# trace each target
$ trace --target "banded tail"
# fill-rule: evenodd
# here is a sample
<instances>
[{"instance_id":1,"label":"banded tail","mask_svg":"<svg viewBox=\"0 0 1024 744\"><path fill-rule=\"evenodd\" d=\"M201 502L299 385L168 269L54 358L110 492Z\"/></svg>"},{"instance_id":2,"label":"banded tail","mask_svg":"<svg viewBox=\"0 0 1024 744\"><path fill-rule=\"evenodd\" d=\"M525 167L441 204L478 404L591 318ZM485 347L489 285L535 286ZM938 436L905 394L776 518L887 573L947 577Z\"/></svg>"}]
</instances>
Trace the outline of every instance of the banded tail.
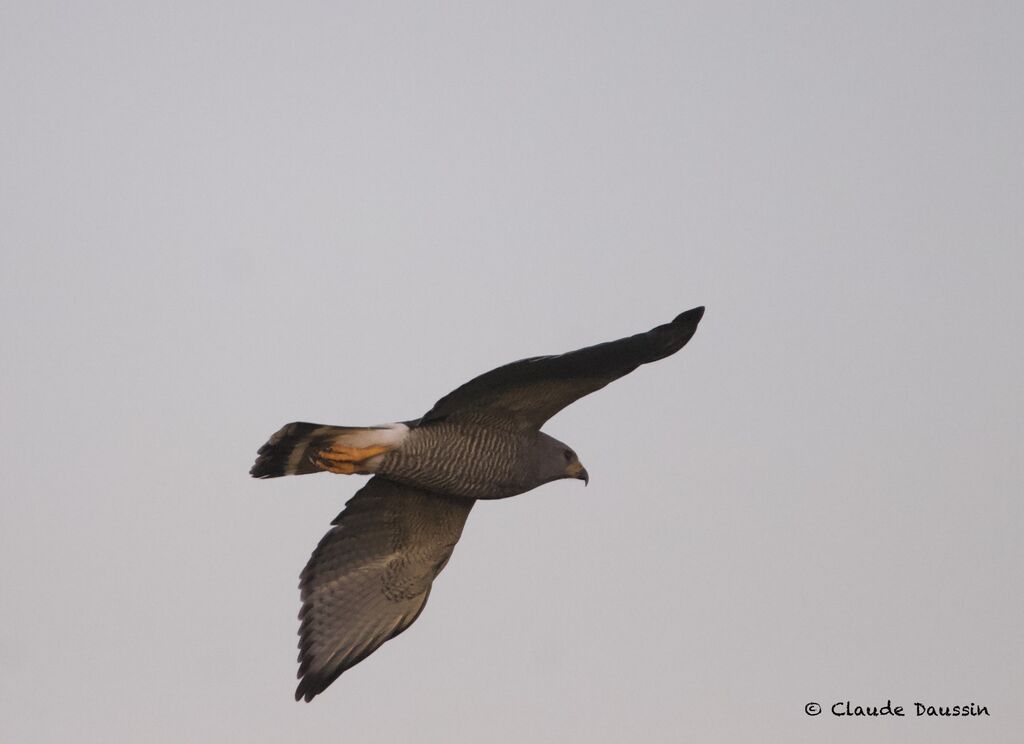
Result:
<instances>
[{"instance_id":1,"label":"banded tail","mask_svg":"<svg viewBox=\"0 0 1024 744\"><path fill-rule=\"evenodd\" d=\"M346 474L358 473L363 474L373 473L382 456L402 443L410 428L401 423L370 427L342 427L303 422L294 422L281 427L258 451L258 456L249 474L257 478L270 478L288 475L298 475L324 471Z\"/></svg>"}]
</instances>

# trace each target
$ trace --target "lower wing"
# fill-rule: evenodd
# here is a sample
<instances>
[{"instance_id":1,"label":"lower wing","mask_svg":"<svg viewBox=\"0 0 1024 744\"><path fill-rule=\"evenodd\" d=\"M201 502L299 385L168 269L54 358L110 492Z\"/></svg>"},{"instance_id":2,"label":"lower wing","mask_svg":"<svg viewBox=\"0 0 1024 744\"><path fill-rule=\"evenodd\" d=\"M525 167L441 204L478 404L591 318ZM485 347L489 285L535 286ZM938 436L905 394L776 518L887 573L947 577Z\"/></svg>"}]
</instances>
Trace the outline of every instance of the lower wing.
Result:
<instances>
[{"instance_id":1,"label":"lower wing","mask_svg":"<svg viewBox=\"0 0 1024 744\"><path fill-rule=\"evenodd\" d=\"M344 672L411 625L424 608L433 581L447 563L474 502L469 499L433 494L376 476L350 500L317 547L301 575L300 586L303 605L300 613L299 676L296 698L310 701Z\"/></svg>"}]
</instances>

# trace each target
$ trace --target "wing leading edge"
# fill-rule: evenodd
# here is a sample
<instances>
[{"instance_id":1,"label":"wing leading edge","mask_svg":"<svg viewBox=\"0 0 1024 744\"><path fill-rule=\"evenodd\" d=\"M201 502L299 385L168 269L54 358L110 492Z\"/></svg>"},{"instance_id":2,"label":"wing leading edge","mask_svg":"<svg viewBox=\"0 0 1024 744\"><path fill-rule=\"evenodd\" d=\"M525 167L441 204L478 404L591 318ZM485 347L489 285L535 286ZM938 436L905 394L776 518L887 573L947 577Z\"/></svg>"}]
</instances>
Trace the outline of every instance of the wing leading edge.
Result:
<instances>
[{"instance_id":1,"label":"wing leading edge","mask_svg":"<svg viewBox=\"0 0 1024 744\"><path fill-rule=\"evenodd\" d=\"M532 357L507 364L478 376L441 398L422 419L423 424L468 412L477 412L512 418L523 428L539 429L549 419L565 407L645 364L659 360L676 353L692 338L704 313L702 306L682 313L669 323L658 326L646 332L557 355Z\"/></svg>"}]
</instances>

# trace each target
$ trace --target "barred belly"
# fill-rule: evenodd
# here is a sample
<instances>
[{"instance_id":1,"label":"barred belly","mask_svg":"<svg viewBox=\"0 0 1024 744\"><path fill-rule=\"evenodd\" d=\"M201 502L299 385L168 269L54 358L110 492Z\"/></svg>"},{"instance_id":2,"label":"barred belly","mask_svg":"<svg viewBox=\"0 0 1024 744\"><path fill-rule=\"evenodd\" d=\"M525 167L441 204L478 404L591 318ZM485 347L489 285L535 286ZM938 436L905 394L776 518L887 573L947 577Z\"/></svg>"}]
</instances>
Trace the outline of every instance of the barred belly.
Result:
<instances>
[{"instance_id":1,"label":"barred belly","mask_svg":"<svg viewBox=\"0 0 1024 744\"><path fill-rule=\"evenodd\" d=\"M479 499L499 499L522 493L535 485L531 454L537 440L536 432L521 432L472 424L443 422L413 429L399 447L385 455L375 470L378 474L396 481L435 492Z\"/></svg>"}]
</instances>

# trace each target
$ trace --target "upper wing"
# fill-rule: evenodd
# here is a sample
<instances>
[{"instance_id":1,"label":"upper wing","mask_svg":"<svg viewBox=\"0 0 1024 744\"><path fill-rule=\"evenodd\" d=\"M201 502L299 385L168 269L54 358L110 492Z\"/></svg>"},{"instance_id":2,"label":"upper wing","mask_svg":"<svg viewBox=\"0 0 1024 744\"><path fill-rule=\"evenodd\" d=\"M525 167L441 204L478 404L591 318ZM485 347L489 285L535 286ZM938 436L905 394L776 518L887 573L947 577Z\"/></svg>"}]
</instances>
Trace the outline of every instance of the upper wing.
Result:
<instances>
[{"instance_id":1,"label":"upper wing","mask_svg":"<svg viewBox=\"0 0 1024 744\"><path fill-rule=\"evenodd\" d=\"M347 669L361 661L385 642L405 630L424 608L432 582L446 564L460 536L473 500L440 495L405 486L376 476L347 503L344 511L333 521L334 527L324 536L301 575L300 584L302 600L299 652L299 682L295 698L310 701Z\"/></svg>"},{"instance_id":2,"label":"upper wing","mask_svg":"<svg viewBox=\"0 0 1024 744\"><path fill-rule=\"evenodd\" d=\"M670 323L658 326L647 332L558 355L528 358L505 365L474 378L439 400L423 418L423 423L470 411L489 413L513 419L522 428L539 428L552 416L576 400L631 372L640 365L667 357L682 348L694 334L704 312L704 307L697 307L679 315Z\"/></svg>"}]
</instances>

